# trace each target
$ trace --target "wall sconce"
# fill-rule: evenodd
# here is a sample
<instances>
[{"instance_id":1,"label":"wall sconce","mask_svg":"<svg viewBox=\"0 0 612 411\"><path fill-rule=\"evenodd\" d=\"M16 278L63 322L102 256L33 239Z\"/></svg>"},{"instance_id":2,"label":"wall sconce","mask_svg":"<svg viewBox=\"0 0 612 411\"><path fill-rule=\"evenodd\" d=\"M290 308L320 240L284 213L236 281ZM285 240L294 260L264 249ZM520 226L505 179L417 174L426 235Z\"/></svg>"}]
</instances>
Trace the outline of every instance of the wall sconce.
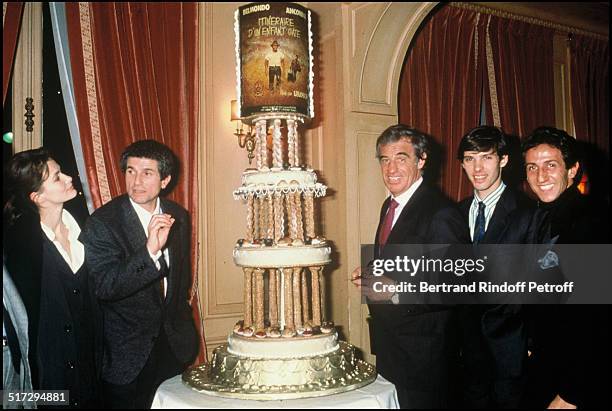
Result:
<instances>
[{"instance_id":1,"label":"wall sconce","mask_svg":"<svg viewBox=\"0 0 612 411\"><path fill-rule=\"evenodd\" d=\"M255 143L255 139L251 131L250 126L246 133L243 131L241 119L238 114L238 108L236 100L231 100L231 121L236 121L236 129L234 133L238 139L238 143L240 148L246 148L248 154L249 164L250 165L254 157Z\"/></svg>"}]
</instances>

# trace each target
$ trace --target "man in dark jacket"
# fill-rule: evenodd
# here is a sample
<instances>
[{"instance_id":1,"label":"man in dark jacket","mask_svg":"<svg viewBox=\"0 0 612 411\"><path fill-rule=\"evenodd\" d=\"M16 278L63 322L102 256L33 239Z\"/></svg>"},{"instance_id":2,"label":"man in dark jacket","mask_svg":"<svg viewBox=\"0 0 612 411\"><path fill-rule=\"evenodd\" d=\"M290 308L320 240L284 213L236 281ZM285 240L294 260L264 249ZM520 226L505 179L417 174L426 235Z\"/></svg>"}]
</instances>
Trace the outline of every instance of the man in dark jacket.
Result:
<instances>
[{"instance_id":1,"label":"man in dark jacket","mask_svg":"<svg viewBox=\"0 0 612 411\"><path fill-rule=\"evenodd\" d=\"M464 406L471 408L515 408L520 404L524 383L524 366L527 355L527 338L522 318L520 305L499 304L495 305L474 304L461 306L462 353ZM459 206L477 253L479 244L499 244L506 225L508 217L515 209L529 207L529 201L523 194L506 185L502 178L502 171L509 161L508 139L499 128L491 126L480 126L469 131L461 140L457 154L463 169L474 189L474 194L460 202Z\"/></svg>"},{"instance_id":2,"label":"man in dark jacket","mask_svg":"<svg viewBox=\"0 0 612 411\"><path fill-rule=\"evenodd\" d=\"M528 313L532 343L529 370L528 393L524 405L540 408L604 407L607 402L607 392L610 386L609 363L610 327L609 306L591 305L530 305ZM532 213L516 213L503 236L510 241L532 244L584 244L609 243L609 226L607 220L607 213L576 189L580 178L580 165L576 141L564 131L549 127L540 127L525 139L522 149L527 179L530 187L539 200L537 210Z\"/></svg>"},{"instance_id":3,"label":"man in dark jacket","mask_svg":"<svg viewBox=\"0 0 612 411\"><path fill-rule=\"evenodd\" d=\"M396 385L401 408L441 408L453 406L452 389L455 384L453 372L457 353L455 311L444 305L400 304L399 294L379 292L368 293L369 281L358 267L353 273L353 282L369 296L369 307L372 318L371 344L376 357L377 372ZM451 204L438 189L423 181L422 174L430 151L428 138L420 132L402 125L396 125L385 130L378 139L376 148L384 183L391 194L383 203L375 241L375 258L385 257L384 245L397 244L411 244L417 246L424 244L455 243L462 230L461 218ZM383 276L376 280L390 284L402 279Z\"/></svg>"},{"instance_id":4,"label":"man in dark jacket","mask_svg":"<svg viewBox=\"0 0 612 411\"><path fill-rule=\"evenodd\" d=\"M187 212L176 203L159 197L161 191L167 188L174 170L174 155L165 145L152 140L143 140L134 143L126 148L121 157L121 168L125 175L127 194L117 197L93 213L81 235L81 240L85 246L85 257L95 284L94 289L103 314L104 334L104 355L102 367L103 388L108 408L149 408L157 388L164 380L180 374L197 354L197 338L188 298L191 285L190 242L190 224Z\"/></svg>"}]
</instances>

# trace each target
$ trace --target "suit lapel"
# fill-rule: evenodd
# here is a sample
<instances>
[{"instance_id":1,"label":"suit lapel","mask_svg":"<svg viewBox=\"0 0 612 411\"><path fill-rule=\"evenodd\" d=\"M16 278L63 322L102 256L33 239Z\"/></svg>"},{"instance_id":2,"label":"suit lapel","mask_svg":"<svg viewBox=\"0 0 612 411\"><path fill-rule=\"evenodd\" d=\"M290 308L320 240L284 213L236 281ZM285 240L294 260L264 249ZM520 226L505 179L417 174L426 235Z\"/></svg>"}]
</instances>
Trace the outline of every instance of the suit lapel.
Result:
<instances>
[{"instance_id":1,"label":"suit lapel","mask_svg":"<svg viewBox=\"0 0 612 411\"><path fill-rule=\"evenodd\" d=\"M505 222L507 215L516 207L514 198L508 187L507 187L502 194L496 206L482 241L484 243L497 243L501 234L505 227Z\"/></svg>"},{"instance_id":2,"label":"suit lapel","mask_svg":"<svg viewBox=\"0 0 612 411\"><path fill-rule=\"evenodd\" d=\"M417 218L419 207L423 206L424 202L420 201L421 197L425 195L426 187L424 183L422 183L412 196L408 202L404 207L393 228L386 243L401 243L406 235L406 233L410 233L414 231L413 228L415 225L415 218Z\"/></svg>"},{"instance_id":3,"label":"suit lapel","mask_svg":"<svg viewBox=\"0 0 612 411\"><path fill-rule=\"evenodd\" d=\"M143 244L146 244L147 240L147 236L133 207L129 200L129 196L125 195L121 204L123 225L128 242L133 247L138 247Z\"/></svg>"}]
</instances>

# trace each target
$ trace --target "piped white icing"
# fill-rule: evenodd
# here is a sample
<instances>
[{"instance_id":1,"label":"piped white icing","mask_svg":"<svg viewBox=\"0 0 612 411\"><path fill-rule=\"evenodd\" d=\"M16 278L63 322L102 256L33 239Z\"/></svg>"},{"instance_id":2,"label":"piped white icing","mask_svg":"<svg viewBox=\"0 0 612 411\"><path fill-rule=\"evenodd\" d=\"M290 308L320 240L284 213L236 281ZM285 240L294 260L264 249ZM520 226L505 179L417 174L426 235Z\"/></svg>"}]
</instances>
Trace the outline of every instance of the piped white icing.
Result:
<instances>
[{"instance_id":1,"label":"piped white icing","mask_svg":"<svg viewBox=\"0 0 612 411\"><path fill-rule=\"evenodd\" d=\"M338 336L336 332L329 334L325 334L307 337L295 337L284 339L265 338L261 339L248 338L242 337L233 333L228 337L228 352L241 357L279 359L308 357L327 354L339 349Z\"/></svg>"}]
</instances>

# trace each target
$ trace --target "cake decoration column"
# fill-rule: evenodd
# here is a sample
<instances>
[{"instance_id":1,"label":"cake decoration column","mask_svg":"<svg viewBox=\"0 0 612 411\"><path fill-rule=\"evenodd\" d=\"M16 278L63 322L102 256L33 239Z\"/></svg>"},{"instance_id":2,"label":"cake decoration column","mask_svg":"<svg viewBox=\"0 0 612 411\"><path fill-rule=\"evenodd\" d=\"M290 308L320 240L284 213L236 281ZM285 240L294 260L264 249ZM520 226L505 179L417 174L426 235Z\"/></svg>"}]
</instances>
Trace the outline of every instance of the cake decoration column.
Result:
<instances>
[{"instance_id":1,"label":"cake decoration column","mask_svg":"<svg viewBox=\"0 0 612 411\"><path fill-rule=\"evenodd\" d=\"M282 193L278 191L274 193L274 237L275 243L282 239L284 235L283 224L283 197Z\"/></svg>"},{"instance_id":2,"label":"cake decoration column","mask_svg":"<svg viewBox=\"0 0 612 411\"><path fill-rule=\"evenodd\" d=\"M253 268L247 267L243 267L244 277L244 317L243 328L251 327L252 325L253 299L252 298L252 278Z\"/></svg>"},{"instance_id":3,"label":"cake decoration column","mask_svg":"<svg viewBox=\"0 0 612 411\"><path fill-rule=\"evenodd\" d=\"M260 203L255 195L253 198L253 239L257 239L261 238L260 231L261 224L260 217L260 206L259 208Z\"/></svg>"},{"instance_id":4,"label":"cake decoration column","mask_svg":"<svg viewBox=\"0 0 612 411\"><path fill-rule=\"evenodd\" d=\"M301 194L298 190L298 192L294 193L294 201L296 212L296 238L304 242L303 227L303 220L301 202Z\"/></svg>"},{"instance_id":5,"label":"cake decoration column","mask_svg":"<svg viewBox=\"0 0 612 411\"><path fill-rule=\"evenodd\" d=\"M312 325L309 316L309 305L310 307L308 296L308 288L306 270L304 269L300 269L301 273L302 298L303 321L304 325L308 325L308 324Z\"/></svg>"},{"instance_id":6,"label":"cake decoration column","mask_svg":"<svg viewBox=\"0 0 612 411\"><path fill-rule=\"evenodd\" d=\"M291 268L283 268L283 283L284 305L284 319L285 321L283 335L285 337L290 337L294 335L295 325L294 326L293 307L292 279L293 269Z\"/></svg>"},{"instance_id":7,"label":"cake decoration column","mask_svg":"<svg viewBox=\"0 0 612 411\"><path fill-rule=\"evenodd\" d=\"M315 238L314 221L314 200L313 202L314 195L312 191L308 191L304 193L305 207L306 232L306 237Z\"/></svg>"},{"instance_id":8,"label":"cake decoration column","mask_svg":"<svg viewBox=\"0 0 612 411\"><path fill-rule=\"evenodd\" d=\"M281 134L281 119L275 119L273 123L273 167L278 168L282 168L283 164L282 157Z\"/></svg>"},{"instance_id":9,"label":"cake decoration column","mask_svg":"<svg viewBox=\"0 0 612 411\"><path fill-rule=\"evenodd\" d=\"M309 268L311 273L312 295L312 318L314 326L321 326L321 301L319 281L320 274L322 267L320 266L313 266Z\"/></svg>"},{"instance_id":10,"label":"cake decoration column","mask_svg":"<svg viewBox=\"0 0 612 411\"><path fill-rule=\"evenodd\" d=\"M255 272L255 329L256 333L264 330L264 282L263 275L265 270L261 268L256 268Z\"/></svg>"},{"instance_id":11,"label":"cake decoration column","mask_svg":"<svg viewBox=\"0 0 612 411\"><path fill-rule=\"evenodd\" d=\"M281 278L282 272L280 269L276 269L275 268L274 273L276 280L276 284L277 312L279 317L278 320L278 327L280 328L283 321L282 317L281 319L282 314L281 310L282 304L282 299Z\"/></svg>"},{"instance_id":12,"label":"cake decoration column","mask_svg":"<svg viewBox=\"0 0 612 411\"><path fill-rule=\"evenodd\" d=\"M261 141L260 136L259 125L260 124L256 123L254 128L255 130L255 156L256 166L259 171L261 169L263 164L262 160L261 151Z\"/></svg>"},{"instance_id":13,"label":"cake decoration column","mask_svg":"<svg viewBox=\"0 0 612 411\"><path fill-rule=\"evenodd\" d=\"M302 309L301 288L301 284L300 282L301 278L300 274L301 268L296 266L293 270L293 303L294 311L293 309L294 318L294 322L296 329L301 328L303 324L302 323Z\"/></svg>"},{"instance_id":14,"label":"cake decoration column","mask_svg":"<svg viewBox=\"0 0 612 411\"><path fill-rule=\"evenodd\" d=\"M287 119L287 129L288 151L288 160L290 167L296 166L295 159L295 139L296 137L294 133L295 129L295 120Z\"/></svg>"},{"instance_id":15,"label":"cake decoration column","mask_svg":"<svg viewBox=\"0 0 612 411\"><path fill-rule=\"evenodd\" d=\"M258 238L267 238L267 228L266 223L267 225L266 217L267 219L266 200L263 195L258 198L259 207L259 225Z\"/></svg>"},{"instance_id":16,"label":"cake decoration column","mask_svg":"<svg viewBox=\"0 0 612 411\"><path fill-rule=\"evenodd\" d=\"M254 230L253 213L253 194L249 194L247 197L247 218L246 237L246 241L252 243L254 238L253 234Z\"/></svg>"},{"instance_id":17,"label":"cake decoration column","mask_svg":"<svg viewBox=\"0 0 612 411\"><path fill-rule=\"evenodd\" d=\"M279 328L278 319L277 289L277 269L270 269L269 272L269 316L270 324L271 328Z\"/></svg>"},{"instance_id":18,"label":"cake decoration column","mask_svg":"<svg viewBox=\"0 0 612 411\"><path fill-rule=\"evenodd\" d=\"M260 169L268 164L267 153L267 124L266 120L261 119L256 122L256 140L258 145L257 160L257 165L258 169Z\"/></svg>"},{"instance_id":19,"label":"cake decoration column","mask_svg":"<svg viewBox=\"0 0 612 411\"><path fill-rule=\"evenodd\" d=\"M289 152L293 152L289 155L293 158L293 164L290 166L299 166L299 136L297 130L297 121L293 120L287 120L288 134L288 139L291 135L293 144L289 148Z\"/></svg>"},{"instance_id":20,"label":"cake decoration column","mask_svg":"<svg viewBox=\"0 0 612 411\"><path fill-rule=\"evenodd\" d=\"M286 202L287 206L288 224L289 237L293 240L296 239L297 234L296 229L296 219L295 208L293 198L293 193L289 192L290 193L285 194Z\"/></svg>"},{"instance_id":21,"label":"cake decoration column","mask_svg":"<svg viewBox=\"0 0 612 411\"><path fill-rule=\"evenodd\" d=\"M274 202L272 194L270 193L267 198L268 203L267 208L268 213L267 220L267 234L266 238L272 239L276 238L274 236Z\"/></svg>"}]
</instances>

